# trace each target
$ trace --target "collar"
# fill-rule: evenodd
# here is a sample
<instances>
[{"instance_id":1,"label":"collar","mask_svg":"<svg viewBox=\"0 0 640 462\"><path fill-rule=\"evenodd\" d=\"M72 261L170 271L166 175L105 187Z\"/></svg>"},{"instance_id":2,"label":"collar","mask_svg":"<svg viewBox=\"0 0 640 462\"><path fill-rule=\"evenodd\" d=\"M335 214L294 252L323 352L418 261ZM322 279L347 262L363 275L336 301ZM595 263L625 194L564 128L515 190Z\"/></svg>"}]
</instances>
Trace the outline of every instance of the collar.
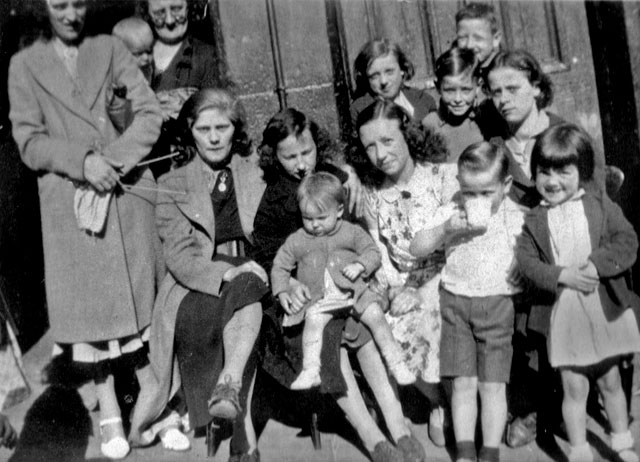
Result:
<instances>
[{"instance_id":1,"label":"collar","mask_svg":"<svg viewBox=\"0 0 640 462\"><path fill-rule=\"evenodd\" d=\"M447 108L445 104L440 100L438 107L438 127L441 128L445 125L459 126L465 123L467 119L474 120L476 117L476 113L473 105L464 117L452 117ZM452 119L455 121L460 120L460 122L455 124L451 123Z\"/></svg>"},{"instance_id":2,"label":"collar","mask_svg":"<svg viewBox=\"0 0 640 462\"><path fill-rule=\"evenodd\" d=\"M316 236L310 233L304 228L302 228L304 232L303 235L308 239L313 239L325 237L332 236L336 235L340 230L343 224L344 220L343 218L338 220L336 227L329 233L325 235L321 236Z\"/></svg>"}]
</instances>

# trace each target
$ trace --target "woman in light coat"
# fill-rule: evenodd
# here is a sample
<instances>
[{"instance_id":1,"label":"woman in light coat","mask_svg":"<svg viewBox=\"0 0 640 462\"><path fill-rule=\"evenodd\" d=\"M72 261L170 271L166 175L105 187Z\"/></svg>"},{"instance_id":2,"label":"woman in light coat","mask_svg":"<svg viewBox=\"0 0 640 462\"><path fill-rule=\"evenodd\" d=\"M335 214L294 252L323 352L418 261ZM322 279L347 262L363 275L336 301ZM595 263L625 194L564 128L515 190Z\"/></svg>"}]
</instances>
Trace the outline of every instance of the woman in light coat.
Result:
<instances>
[{"instance_id":1,"label":"woman in light coat","mask_svg":"<svg viewBox=\"0 0 640 462\"><path fill-rule=\"evenodd\" d=\"M161 115L158 103L131 55L122 43L109 36L84 37L87 3L58 0L41 0L41 9L48 14L50 28L44 36L12 58L9 73L10 116L14 136L25 164L39 174L38 181L45 262L45 283L52 336L59 346L71 349L73 360L91 364L101 413L102 451L109 458L122 458L130 451L124 434L109 364L112 358L136 352L139 380L144 381L150 371L143 346L155 295L156 259L154 248L154 222L155 184L149 172L135 165L148 154L159 134ZM135 116L131 126L119 137L110 119L108 108L115 88L125 88Z\"/></svg>"}]
</instances>

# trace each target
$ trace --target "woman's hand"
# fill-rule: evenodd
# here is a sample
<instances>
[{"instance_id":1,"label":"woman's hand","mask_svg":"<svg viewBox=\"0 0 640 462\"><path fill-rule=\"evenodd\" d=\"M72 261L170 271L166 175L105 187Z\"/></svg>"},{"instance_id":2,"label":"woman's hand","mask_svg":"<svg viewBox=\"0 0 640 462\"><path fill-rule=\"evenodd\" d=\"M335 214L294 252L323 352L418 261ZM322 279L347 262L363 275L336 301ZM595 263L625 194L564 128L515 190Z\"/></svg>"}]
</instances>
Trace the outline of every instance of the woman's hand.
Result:
<instances>
[{"instance_id":1,"label":"woman's hand","mask_svg":"<svg viewBox=\"0 0 640 462\"><path fill-rule=\"evenodd\" d=\"M593 263L589 262L579 266L576 265L563 268L559 276L558 281L561 284L569 288L585 293L591 293L596 289L599 283L599 279L595 270L595 277L594 274L595 267L591 268L590 265L593 266Z\"/></svg>"},{"instance_id":2,"label":"woman's hand","mask_svg":"<svg viewBox=\"0 0 640 462\"><path fill-rule=\"evenodd\" d=\"M421 301L420 295L416 289L412 287L405 287L399 290L391 300L390 309L390 314L394 316L400 316L412 310L420 305Z\"/></svg>"},{"instance_id":3,"label":"woman's hand","mask_svg":"<svg viewBox=\"0 0 640 462\"><path fill-rule=\"evenodd\" d=\"M125 167L123 163L110 159L98 153L93 152L85 156L83 173L86 181L90 183L98 192L106 192L112 190L116 185L120 177L119 170Z\"/></svg>"},{"instance_id":4,"label":"woman's hand","mask_svg":"<svg viewBox=\"0 0 640 462\"><path fill-rule=\"evenodd\" d=\"M0 414L0 447L4 446L9 449L13 449L17 441L17 433L10 423L8 419L4 414Z\"/></svg>"},{"instance_id":5,"label":"woman's hand","mask_svg":"<svg viewBox=\"0 0 640 462\"><path fill-rule=\"evenodd\" d=\"M252 272L256 274L264 283L268 285L269 283L268 275L264 269L254 261L250 261L243 264L229 269L223 276L223 281L230 281L239 275L243 273Z\"/></svg>"},{"instance_id":6,"label":"woman's hand","mask_svg":"<svg viewBox=\"0 0 640 462\"><path fill-rule=\"evenodd\" d=\"M292 315L298 313L307 302L311 300L311 292L308 287L295 279L291 278L288 291L277 294L281 305L287 314Z\"/></svg>"},{"instance_id":7,"label":"woman's hand","mask_svg":"<svg viewBox=\"0 0 640 462\"><path fill-rule=\"evenodd\" d=\"M364 196L362 183L352 166L346 164L340 167L344 172L348 174L348 178L344 185L348 193L349 200L348 209L355 214L356 217L362 217L364 213Z\"/></svg>"}]
</instances>

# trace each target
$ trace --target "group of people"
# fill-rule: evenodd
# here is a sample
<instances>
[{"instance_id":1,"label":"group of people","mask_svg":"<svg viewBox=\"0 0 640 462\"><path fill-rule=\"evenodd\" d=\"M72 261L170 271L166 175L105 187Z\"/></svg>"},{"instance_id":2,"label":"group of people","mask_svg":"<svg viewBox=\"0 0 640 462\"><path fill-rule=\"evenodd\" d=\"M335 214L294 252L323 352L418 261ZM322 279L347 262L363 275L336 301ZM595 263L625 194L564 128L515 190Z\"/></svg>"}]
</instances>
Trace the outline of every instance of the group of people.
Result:
<instances>
[{"instance_id":1,"label":"group of people","mask_svg":"<svg viewBox=\"0 0 640 462\"><path fill-rule=\"evenodd\" d=\"M229 461L259 462L258 442L251 411L258 368L289 390L317 389L334 397L374 462L421 462L428 457L402 412L397 386L414 386L430 400L429 435L436 445L445 445L445 423L452 421L456 461L496 462L508 417L507 384L510 380L515 324L538 341L539 362L560 376L564 393L561 410L570 446L568 460L580 462L594 459L586 438L586 407L590 379L596 379L611 427L611 447L626 462L638 461L629 427L627 405L618 367L621 357L640 350L636 298L623 278L635 261L638 244L634 230L605 192L605 160L582 129L547 111L552 99L551 81L531 54L523 50L501 51L501 32L492 6L470 2L456 14L456 41L435 63L438 103L427 92L406 85L415 73L412 63L398 45L383 38L366 43L354 62L356 89L351 107L354 132L350 143L337 142L301 110L287 107L271 117L255 150L247 130L247 113L213 58L213 47L191 35L190 25L197 17L195 3L184 0L143 0L138 16L120 21L110 36L85 34L86 0L41 0L50 24L40 39L12 57L9 75L10 115L14 137L25 165L38 172L48 308L55 354L65 353L89 372L99 407L102 454L111 459L125 458L132 446L147 446L159 439L166 450L187 451L191 443L185 433L220 419L233 425ZM114 384L113 362L123 359L135 369L140 389L126 436ZM386 432L372 419L349 358L354 356L385 421ZM542 376L530 399L545 407L538 397L549 384ZM168 157L170 166L152 173L149 166ZM483 443L474 442L479 412Z\"/></svg>"}]
</instances>

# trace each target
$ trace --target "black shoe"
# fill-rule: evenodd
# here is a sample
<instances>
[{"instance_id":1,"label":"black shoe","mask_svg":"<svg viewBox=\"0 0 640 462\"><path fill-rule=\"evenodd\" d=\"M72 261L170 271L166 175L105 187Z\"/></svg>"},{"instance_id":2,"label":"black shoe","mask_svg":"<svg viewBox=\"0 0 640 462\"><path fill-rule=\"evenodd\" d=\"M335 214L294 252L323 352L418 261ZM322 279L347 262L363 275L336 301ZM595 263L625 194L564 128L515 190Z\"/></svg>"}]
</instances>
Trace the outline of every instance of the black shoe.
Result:
<instances>
[{"instance_id":1,"label":"black shoe","mask_svg":"<svg viewBox=\"0 0 640 462\"><path fill-rule=\"evenodd\" d=\"M536 427L537 413L531 413L524 417L517 417L508 425L506 439L506 444L512 448L516 448L524 446L532 442L536 439Z\"/></svg>"}]
</instances>

